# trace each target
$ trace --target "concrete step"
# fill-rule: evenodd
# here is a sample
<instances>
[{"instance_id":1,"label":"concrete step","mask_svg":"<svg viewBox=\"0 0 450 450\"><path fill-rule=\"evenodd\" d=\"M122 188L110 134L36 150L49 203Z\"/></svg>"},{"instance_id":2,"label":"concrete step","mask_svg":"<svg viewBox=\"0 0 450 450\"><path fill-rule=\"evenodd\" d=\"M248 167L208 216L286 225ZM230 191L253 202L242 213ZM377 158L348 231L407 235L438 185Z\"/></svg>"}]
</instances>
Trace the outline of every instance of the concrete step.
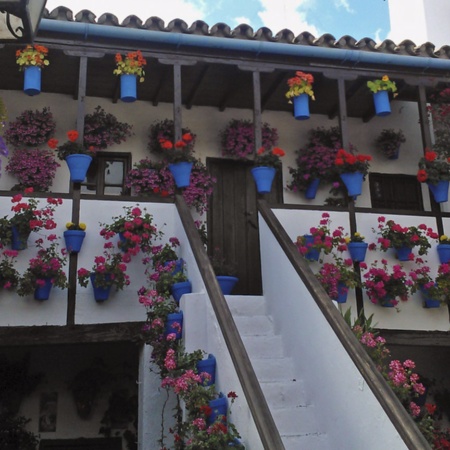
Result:
<instances>
[{"instance_id":1,"label":"concrete step","mask_svg":"<svg viewBox=\"0 0 450 450\"><path fill-rule=\"evenodd\" d=\"M265 382L279 381L282 382L288 382L294 380L294 373L291 359L287 357L273 357L265 358L260 356L254 357L250 352L249 354L251 362L260 383Z\"/></svg>"},{"instance_id":2,"label":"concrete step","mask_svg":"<svg viewBox=\"0 0 450 450\"><path fill-rule=\"evenodd\" d=\"M261 388L269 405L274 408L291 407L304 407L310 405L303 382L299 380L292 379L287 381L283 380L277 381L260 381Z\"/></svg>"},{"instance_id":3,"label":"concrete step","mask_svg":"<svg viewBox=\"0 0 450 450\"><path fill-rule=\"evenodd\" d=\"M271 334L273 335L259 336L247 335L243 335L242 338L244 345L249 355L258 355L259 358L266 358L270 359L284 357L284 353L281 336Z\"/></svg>"},{"instance_id":4,"label":"concrete step","mask_svg":"<svg viewBox=\"0 0 450 450\"><path fill-rule=\"evenodd\" d=\"M286 450L331 450L328 441L326 434L318 433L304 433L306 434L286 435L281 436Z\"/></svg>"},{"instance_id":5,"label":"concrete step","mask_svg":"<svg viewBox=\"0 0 450 450\"><path fill-rule=\"evenodd\" d=\"M322 431L319 426L315 416L315 412L313 404L306 406L281 408L275 408L271 407L271 411L275 422L281 435L296 435L310 433L319 433Z\"/></svg>"},{"instance_id":6,"label":"concrete step","mask_svg":"<svg viewBox=\"0 0 450 450\"><path fill-rule=\"evenodd\" d=\"M238 316L234 317L234 319L239 331L242 336L247 335L259 336L262 335L274 334L273 324L270 316L262 315L257 315L255 316Z\"/></svg>"},{"instance_id":7,"label":"concrete step","mask_svg":"<svg viewBox=\"0 0 450 450\"><path fill-rule=\"evenodd\" d=\"M239 316L245 316L266 315L266 305L265 300L263 296L247 296L229 295L231 296L226 296L226 300L231 312L234 317Z\"/></svg>"}]
</instances>

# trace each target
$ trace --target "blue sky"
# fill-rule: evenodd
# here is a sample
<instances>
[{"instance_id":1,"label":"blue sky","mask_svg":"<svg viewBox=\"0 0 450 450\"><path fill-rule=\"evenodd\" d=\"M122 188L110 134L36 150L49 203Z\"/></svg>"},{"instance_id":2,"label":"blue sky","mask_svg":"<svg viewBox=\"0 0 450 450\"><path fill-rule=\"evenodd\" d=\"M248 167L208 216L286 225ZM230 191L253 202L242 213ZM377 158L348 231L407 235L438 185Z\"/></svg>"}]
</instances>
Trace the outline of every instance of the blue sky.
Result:
<instances>
[{"instance_id":1,"label":"blue sky","mask_svg":"<svg viewBox=\"0 0 450 450\"><path fill-rule=\"evenodd\" d=\"M83 9L89 9L99 17L103 12L112 12L122 21L127 15L134 14L144 21L151 16L158 16L167 23L176 18L180 18L189 24L198 19L205 21L210 26L220 22L225 22L232 28L241 23L248 23L255 31L262 26L270 28L274 34L284 28L288 28L296 35L303 31L308 31L317 37L327 32L338 38L348 34L358 40L364 37L370 37L379 43L388 37L389 27L388 1L380 0L160 0L89 0L47 0L47 7L50 11L61 5L66 6L76 14Z\"/></svg>"}]
</instances>

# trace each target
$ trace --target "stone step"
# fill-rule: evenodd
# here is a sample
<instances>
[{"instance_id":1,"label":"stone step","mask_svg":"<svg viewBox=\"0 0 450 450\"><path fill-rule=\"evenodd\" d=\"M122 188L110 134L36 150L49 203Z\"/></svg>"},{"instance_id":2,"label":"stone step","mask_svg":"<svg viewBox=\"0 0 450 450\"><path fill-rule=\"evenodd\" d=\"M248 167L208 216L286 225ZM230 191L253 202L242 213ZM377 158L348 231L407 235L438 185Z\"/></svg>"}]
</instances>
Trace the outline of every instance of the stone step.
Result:
<instances>
[{"instance_id":1,"label":"stone step","mask_svg":"<svg viewBox=\"0 0 450 450\"><path fill-rule=\"evenodd\" d=\"M267 358L255 357L250 354L249 353L251 362L260 383L263 382L271 382L275 381L288 382L294 380L294 373L292 364L292 360L288 357L273 357Z\"/></svg>"},{"instance_id":2,"label":"stone step","mask_svg":"<svg viewBox=\"0 0 450 450\"><path fill-rule=\"evenodd\" d=\"M281 435L296 435L310 433L319 433L322 431L319 426L315 416L315 410L313 405L307 405L309 406L304 406L285 408L275 408L271 407L271 412L275 422Z\"/></svg>"},{"instance_id":3,"label":"stone step","mask_svg":"<svg viewBox=\"0 0 450 450\"><path fill-rule=\"evenodd\" d=\"M306 434L286 435L281 435L282 440L286 450L331 450L328 441L326 434L318 433L304 433Z\"/></svg>"},{"instance_id":4,"label":"stone step","mask_svg":"<svg viewBox=\"0 0 450 450\"><path fill-rule=\"evenodd\" d=\"M288 381L260 381L261 388L269 405L274 408L307 406L310 404L307 399L307 394L303 382L299 380L292 379Z\"/></svg>"},{"instance_id":5,"label":"stone step","mask_svg":"<svg viewBox=\"0 0 450 450\"><path fill-rule=\"evenodd\" d=\"M233 316L245 316L266 315L266 305L265 300L263 296L241 296L229 295L231 296L226 296L226 300L231 312Z\"/></svg>"},{"instance_id":6,"label":"stone step","mask_svg":"<svg viewBox=\"0 0 450 450\"><path fill-rule=\"evenodd\" d=\"M266 358L270 359L283 357L284 353L281 336L277 335L257 336L248 336L244 335L242 338L245 347L249 355L258 355L258 358Z\"/></svg>"},{"instance_id":7,"label":"stone step","mask_svg":"<svg viewBox=\"0 0 450 450\"><path fill-rule=\"evenodd\" d=\"M242 336L248 335L259 336L274 334L273 324L270 316L262 315L258 315L256 316L238 316L234 317L235 322L237 327L239 331Z\"/></svg>"}]
</instances>

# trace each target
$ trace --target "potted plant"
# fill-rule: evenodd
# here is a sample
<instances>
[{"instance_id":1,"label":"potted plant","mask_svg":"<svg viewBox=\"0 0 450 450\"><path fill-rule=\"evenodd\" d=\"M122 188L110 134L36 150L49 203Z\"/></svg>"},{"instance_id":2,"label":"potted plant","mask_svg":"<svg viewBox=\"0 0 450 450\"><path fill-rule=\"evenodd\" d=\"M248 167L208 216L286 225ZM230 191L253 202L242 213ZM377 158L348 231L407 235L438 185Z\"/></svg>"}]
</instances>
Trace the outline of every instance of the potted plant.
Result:
<instances>
[{"instance_id":1,"label":"potted plant","mask_svg":"<svg viewBox=\"0 0 450 450\"><path fill-rule=\"evenodd\" d=\"M420 266L411 271L409 275L412 281L411 292L413 294L419 291L421 292L424 300L423 305L426 308L434 308L440 306L440 302L446 300L445 295L438 282L430 276L431 268L427 265L422 265L423 261L417 257L416 263Z\"/></svg>"},{"instance_id":2,"label":"potted plant","mask_svg":"<svg viewBox=\"0 0 450 450\"><path fill-rule=\"evenodd\" d=\"M120 76L121 94L121 100L125 102L134 102L136 99L136 82L138 77L140 82L143 82L145 74L144 68L147 63L140 50L127 53L124 59L120 53L117 53L115 57L116 67L113 72L116 75Z\"/></svg>"},{"instance_id":3,"label":"potted plant","mask_svg":"<svg viewBox=\"0 0 450 450\"><path fill-rule=\"evenodd\" d=\"M49 190L52 185L57 169L60 165L56 160L54 154L50 150L35 148L22 148L20 149L15 149L12 154L5 169L9 173L17 178L18 182L12 189L21 191L29 187L33 188L36 192L45 192Z\"/></svg>"},{"instance_id":4,"label":"potted plant","mask_svg":"<svg viewBox=\"0 0 450 450\"><path fill-rule=\"evenodd\" d=\"M126 141L128 137L132 136L132 130L133 126L125 122L120 122L112 113L106 113L104 109L97 105L93 112L85 115L83 138L83 146L88 149L93 148L97 150L103 150L114 144L120 144Z\"/></svg>"},{"instance_id":5,"label":"potted plant","mask_svg":"<svg viewBox=\"0 0 450 450\"><path fill-rule=\"evenodd\" d=\"M366 252L369 244L365 242L365 237L358 232L356 232L350 237L346 238L347 247L350 255L354 263L355 262L363 262L365 259Z\"/></svg>"},{"instance_id":6,"label":"potted plant","mask_svg":"<svg viewBox=\"0 0 450 450\"><path fill-rule=\"evenodd\" d=\"M443 235L439 237L439 243L437 246L437 250L439 257L440 262L441 264L448 263L450 262L450 239L447 235Z\"/></svg>"},{"instance_id":7,"label":"potted plant","mask_svg":"<svg viewBox=\"0 0 450 450\"><path fill-rule=\"evenodd\" d=\"M33 96L39 94L41 89L41 68L49 65L49 60L47 59L48 49L41 45L28 45L23 49L16 51L16 62L19 66L19 69L24 71L25 74L24 79L24 92L28 95Z\"/></svg>"},{"instance_id":8,"label":"potted plant","mask_svg":"<svg viewBox=\"0 0 450 450\"><path fill-rule=\"evenodd\" d=\"M45 248L43 239L39 239L35 242L39 250L36 257L30 259L29 266L19 281L17 292L19 296L26 296L34 293L35 300L48 300L52 286L56 286L65 290L68 286L67 277L63 269L66 263L66 258L62 253L58 252L58 244L56 235L51 234L45 238L50 244Z\"/></svg>"},{"instance_id":9,"label":"potted plant","mask_svg":"<svg viewBox=\"0 0 450 450\"><path fill-rule=\"evenodd\" d=\"M344 149L339 149L336 155L335 162L335 169L346 187L350 197L354 197L360 195L362 191L362 184L369 170L370 162L372 158L370 155L356 154L356 155L345 151Z\"/></svg>"},{"instance_id":10,"label":"potted plant","mask_svg":"<svg viewBox=\"0 0 450 450\"><path fill-rule=\"evenodd\" d=\"M48 142L48 146L52 149L56 150L59 160L65 160L68 166L70 174L70 178L72 182L82 182L86 178L86 174L92 160L92 155L94 150L93 146L88 149L81 144L77 142L79 135L78 131L74 130L71 130L67 132L68 141L58 146L58 140L54 139L50 139Z\"/></svg>"},{"instance_id":11,"label":"potted plant","mask_svg":"<svg viewBox=\"0 0 450 450\"><path fill-rule=\"evenodd\" d=\"M359 284L359 278L353 267L353 261L349 259L344 260L334 255L334 263L324 263L317 274L315 274L317 279L318 279L331 299L336 301L339 303L345 303L347 299L348 289L357 287Z\"/></svg>"},{"instance_id":12,"label":"potted plant","mask_svg":"<svg viewBox=\"0 0 450 450\"><path fill-rule=\"evenodd\" d=\"M363 275L364 280L362 284L371 302L386 307L395 307L398 303L397 297L403 301L407 301L410 291L410 287L412 283L403 269L401 265L394 265L392 268L388 267L386 259L380 262L376 260L372 264L370 268ZM360 266L363 270L368 268L363 262Z\"/></svg>"},{"instance_id":13,"label":"potted plant","mask_svg":"<svg viewBox=\"0 0 450 450\"><path fill-rule=\"evenodd\" d=\"M412 248L419 247L418 255L424 255L428 253L428 250L431 246L429 239L438 240L438 234L424 224L414 226L404 227L392 220L387 221L383 215L378 218L378 228L377 232L380 236L378 242L382 251L386 251L390 248L394 248L397 254L397 258L401 261L413 260Z\"/></svg>"},{"instance_id":14,"label":"potted plant","mask_svg":"<svg viewBox=\"0 0 450 450\"><path fill-rule=\"evenodd\" d=\"M236 268L234 264L227 263L220 248L215 247L212 255L210 255L210 261L217 279L218 283L221 288L223 295L230 295L239 280L236 276Z\"/></svg>"},{"instance_id":15,"label":"potted plant","mask_svg":"<svg viewBox=\"0 0 450 450\"><path fill-rule=\"evenodd\" d=\"M78 271L78 281L81 286L87 287L90 279L94 292L94 297L97 302L102 302L108 299L112 286L118 291L123 289L130 284L129 277L126 273L127 267L123 260L123 253L113 253L109 242L104 244L103 255L96 256L94 260L94 264L91 271L81 267Z\"/></svg>"},{"instance_id":16,"label":"potted plant","mask_svg":"<svg viewBox=\"0 0 450 450\"><path fill-rule=\"evenodd\" d=\"M158 293L167 297L171 295L178 306L183 295L192 292L192 285L187 275L184 270L174 271L172 265L167 266L158 266L157 271L158 276L153 278L156 282L155 286Z\"/></svg>"},{"instance_id":17,"label":"potted plant","mask_svg":"<svg viewBox=\"0 0 450 450\"><path fill-rule=\"evenodd\" d=\"M282 164L280 158L284 156L285 152L280 148L276 147L271 150L267 150L262 146L257 152L254 162L255 167L251 169L252 174L255 181L258 192L262 194L269 193L271 189L272 183L277 169L281 168Z\"/></svg>"},{"instance_id":18,"label":"potted plant","mask_svg":"<svg viewBox=\"0 0 450 450\"><path fill-rule=\"evenodd\" d=\"M314 94L312 88L312 86L314 79L312 75L297 70L296 76L286 80L289 87L288 91L285 95L289 102L294 104L294 117L299 120L305 120L310 118L309 110L309 104L308 100L310 96L312 100L315 100Z\"/></svg>"},{"instance_id":19,"label":"potted plant","mask_svg":"<svg viewBox=\"0 0 450 450\"><path fill-rule=\"evenodd\" d=\"M158 266L166 267L170 265L173 266L172 269L175 268L179 261L181 261L178 256L176 250L180 245L178 238L174 237L170 237L169 242L162 245L156 245L152 246L150 251L151 255L152 262L152 266L154 270L158 270ZM177 271L181 271L183 267L182 262L181 262Z\"/></svg>"},{"instance_id":20,"label":"potted plant","mask_svg":"<svg viewBox=\"0 0 450 450\"><path fill-rule=\"evenodd\" d=\"M153 216L147 212L146 208L141 209L138 203L136 206L124 207L125 215L114 216L111 224L101 224L102 228L99 234L108 240L116 235L120 236L118 245L121 250L131 256L136 254L141 250L146 253L151 249L153 239L160 235L153 222Z\"/></svg>"},{"instance_id":21,"label":"potted plant","mask_svg":"<svg viewBox=\"0 0 450 450\"><path fill-rule=\"evenodd\" d=\"M405 136L402 130L395 131L394 129L383 129L379 135L376 139L375 143L379 151L383 153L387 158L393 160L398 159L400 146L402 143L406 142Z\"/></svg>"},{"instance_id":22,"label":"potted plant","mask_svg":"<svg viewBox=\"0 0 450 450\"><path fill-rule=\"evenodd\" d=\"M86 235L86 225L81 222L77 224L69 221L66 225L66 230L63 234L65 241L66 248L69 253L79 253L84 239Z\"/></svg>"},{"instance_id":23,"label":"potted plant","mask_svg":"<svg viewBox=\"0 0 450 450\"><path fill-rule=\"evenodd\" d=\"M7 290L16 288L19 282L20 276L19 272L16 270L15 265L16 259L18 255L18 251L14 250L4 249L1 254L0 261L0 288L7 289Z\"/></svg>"},{"instance_id":24,"label":"potted plant","mask_svg":"<svg viewBox=\"0 0 450 450\"><path fill-rule=\"evenodd\" d=\"M173 176L176 184L178 188L183 188L189 186L190 182L190 176L193 164L195 160L193 154L193 150L188 144L192 141L193 137L190 133L185 133L182 138L174 143L163 138L160 142L161 147L164 151L164 156L169 164L169 169Z\"/></svg>"},{"instance_id":25,"label":"potted plant","mask_svg":"<svg viewBox=\"0 0 450 450\"><path fill-rule=\"evenodd\" d=\"M418 181L422 183L426 182L434 198L437 203L446 202L448 199L448 194L450 175L450 164L448 158L442 158L435 152L427 148L425 151L425 155L420 159L418 164L419 168L417 175Z\"/></svg>"},{"instance_id":26,"label":"potted plant","mask_svg":"<svg viewBox=\"0 0 450 450\"><path fill-rule=\"evenodd\" d=\"M373 94L374 103L376 115L381 116L385 116L391 114L388 91L394 92L394 98L397 90L396 83L389 79L388 75L383 75L381 79L379 79L367 82L367 86Z\"/></svg>"},{"instance_id":27,"label":"potted plant","mask_svg":"<svg viewBox=\"0 0 450 450\"><path fill-rule=\"evenodd\" d=\"M161 146L161 140L167 140L172 142L175 140L175 136L174 121L170 119L164 119L162 120L154 121L149 128L148 140L147 149L152 153L159 155L164 155L165 151ZM186 127L182 127L181 131L181 135L190 134L192 138L190 142L186 143L187 149L193 150L196 138L196 136L190 129Z\"/></svg>"},{"instance_id":28,"label":"potted plant","mask_svg":"<svg viewBox=\"0 0 450 450\"><path fill-rule=\"evenodd\" d=\"M49 139L53 137L56 129L56 123L54 120L53 115L49 107L45 107L41 110L25 110L13 121L9 123L7 128L4 134L6 142L17 148L23 148L23 146L32 147L37 147L46 143Z\"/></svg>"},{"instance_id":29,"label":"potted plant","mask_svg":"<svg viewBox=\"0 0 450 450\"><path fill-rule=\"evenodd\" d=\"M254 125L250 120L238 119L232 119L220 133L219 135L221 146L222 156L227 156L242 159L247 159L248 156L253 155L255 150ZM277 145L278 141L278 133L276 128L271 127L268 123L264 122L261 126L262 147L268 150Z\"/></svg>"}]
</instances>

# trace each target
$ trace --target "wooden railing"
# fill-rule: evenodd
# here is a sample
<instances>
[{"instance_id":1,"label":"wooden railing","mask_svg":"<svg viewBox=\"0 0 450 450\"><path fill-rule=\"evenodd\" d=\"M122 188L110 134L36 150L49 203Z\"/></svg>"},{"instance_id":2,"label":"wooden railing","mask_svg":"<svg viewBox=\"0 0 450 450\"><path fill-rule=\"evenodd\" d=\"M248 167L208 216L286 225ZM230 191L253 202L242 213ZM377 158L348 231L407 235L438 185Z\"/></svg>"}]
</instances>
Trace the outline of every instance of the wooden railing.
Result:
<instances>
[{"instance_id":1,"label":"wooden railing","mask_svg":"<svg viewBox=\"0 0 450 450\"><path fill-rule=\"evenodd\" d=\"M300 254L283 227L270 208L265 200L259 199L258 204L259 212L305 285L344 348L367 383L406 445L410 450L424 450L432 449L415 424L413 420L387 383L367 353L357 339L339 312L329 299L304 258Z\"/></svg>"},{"instance_id":2,"label":"wooden railing","mask_svg":"<svg viewBox=\"0 0 450 450\"><path fill-rule=\"evenodd\" d=\"M201 274L219 325L242 387L262 443L265 450L284 450L284 446L249 358L228 306L220 288L206 252L189 210L182 196L176 194L176 206Z\"/></svg>"}]
</instances>

